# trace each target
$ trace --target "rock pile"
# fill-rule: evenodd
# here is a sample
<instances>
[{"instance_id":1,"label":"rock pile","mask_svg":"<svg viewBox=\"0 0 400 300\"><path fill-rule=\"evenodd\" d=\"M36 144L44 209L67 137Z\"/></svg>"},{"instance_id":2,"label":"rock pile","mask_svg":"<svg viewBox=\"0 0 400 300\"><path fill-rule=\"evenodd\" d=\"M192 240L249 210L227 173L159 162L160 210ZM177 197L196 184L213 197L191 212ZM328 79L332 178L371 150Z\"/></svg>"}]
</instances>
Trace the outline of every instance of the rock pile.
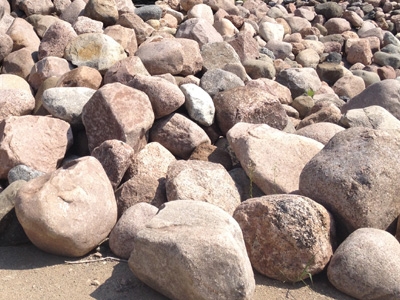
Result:
<instances>
[{"instance_id":1,"label":"rock pile","mask_svg":"<svg viewBox=\"0 0 400 300\"><path fill-rule=\"evenodd\" d=\"M0 1L0 242L0 246L30 241L43 250L60 255L84 256L109 237L110 248L116 255L129 260L130 269L142 281L172 299L251 299L255 288L253 268L266 276L284 281L300 281L327 269L329 279L336 288L358 299L399 299L400 223L400 159L400 3L388 0L342 1L180 0L162 0L144 6L128 0Z\"/></svg>"}]
</instances>

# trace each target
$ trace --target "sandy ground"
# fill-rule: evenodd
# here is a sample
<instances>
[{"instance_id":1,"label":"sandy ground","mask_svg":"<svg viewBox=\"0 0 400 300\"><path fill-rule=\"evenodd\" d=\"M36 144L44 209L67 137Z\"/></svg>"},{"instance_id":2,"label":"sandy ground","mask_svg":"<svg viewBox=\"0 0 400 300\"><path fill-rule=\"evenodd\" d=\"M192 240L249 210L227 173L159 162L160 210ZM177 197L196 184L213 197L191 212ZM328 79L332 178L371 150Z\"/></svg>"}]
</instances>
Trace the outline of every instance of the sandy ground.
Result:
<instances>
[{"instance_id":1,"label":"sandy ground","mask_svg":"<svg viewBox=\"0 0 400 300\"><path fill-rule=\"evenodd\" d=\"M65 262L79 260L47 254L30 244L16 247L0 247L0 299L15 300L24 299L79 299L122 300L126 299L141 300L167 300L167 298L148 287L139 281L130 270L127 263L109 260L103 260L87 263L70 264ZM323 273L313 277L313 285L307 280L307 285L301 282L296 284L284 283L255 274L257 285L254 300L279 299L333 299L348 300L353 299L341 293L332 287ZM103 247L98 254L93 253L82 260L97 259L111 255L107 247Z\"/></svg>"}]
</instances>

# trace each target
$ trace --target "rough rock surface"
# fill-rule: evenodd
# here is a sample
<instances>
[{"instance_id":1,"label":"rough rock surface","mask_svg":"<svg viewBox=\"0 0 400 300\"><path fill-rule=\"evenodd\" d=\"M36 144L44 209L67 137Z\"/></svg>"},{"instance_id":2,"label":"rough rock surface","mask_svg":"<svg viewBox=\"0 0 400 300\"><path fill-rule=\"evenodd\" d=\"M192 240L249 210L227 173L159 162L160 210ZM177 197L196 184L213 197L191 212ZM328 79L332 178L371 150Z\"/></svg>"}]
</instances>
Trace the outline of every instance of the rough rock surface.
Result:
<instances>
[{"instance_id":1,"label":"rough rock surface","mask_svg":"<svg viewBox=\"0 0 400 300\"><path fill-rule=\"evenodd\" d=\"M254 276L247 254L240 228L235 220L227 213L211 204L198 201L187 201L183 200L166 203L164 207L147 223L145 228L139 231L135 239L135 245L129 260L129 266L135 275L148 285L170 298L179 300L222 299L231 300L252 299L255 287Z\"/></svg>"},{"instance_id":2,"label":"rough rock surface","mask_svg":"<svg viewBox=\"0 0 400 300\"><path fill-rule=\"evenodd\" d=\"M60 255L78 257L86 254L94 248L107 237L117 221L117 208L112 187L100 163L94 158L88 156L72 161L56 171L34 179L25 184L18 192L15 205L17 216L28 237L36 246L44 251Z\"/></svg>"}]
</instances>

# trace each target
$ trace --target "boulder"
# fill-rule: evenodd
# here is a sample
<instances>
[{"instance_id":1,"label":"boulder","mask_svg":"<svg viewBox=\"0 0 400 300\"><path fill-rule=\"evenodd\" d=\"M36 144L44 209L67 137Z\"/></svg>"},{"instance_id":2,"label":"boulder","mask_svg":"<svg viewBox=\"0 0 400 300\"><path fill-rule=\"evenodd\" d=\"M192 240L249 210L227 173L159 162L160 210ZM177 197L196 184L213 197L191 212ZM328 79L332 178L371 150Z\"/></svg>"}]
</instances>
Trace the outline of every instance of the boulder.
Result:
<instances>
[{"instance_id":1,"label":"boulder","mask_svg":"<svg viewBox=\"0 0 400 300\"><path fill-rule=\"evenodd\" d=\"M205 91L212 97L213 97L219 92L228 90L240 86L244 86L244 82L236 75L234 73L230 72L220 69L213 69L206 71L200 80L200 87Z\"/></svg>"},{"instance_id":2,"label":"boulder","mask_svg":"<svg viewBox=\"0 0 400 300\"><path fill-rule=\"evenodd\" d=\"M138 45L137 44L137 40L135 31L131 28L127 28L120 25L114 25L106 28L105 27L104 34L108 35L118 42L124 49L128 56L134 56L134 55L137 50Z\"/></svg>"},{"instance_id":3,"label":"boulder","mask_svg":"<svg viewBox=\"0 0 400 300\"><path fill-rule=\"evenodd\" d=\"M364 127L383 130L388 129L400 129L400 120L395 117L385 109L382 107L377 105L373 105L368 107L348 110L343 116L340 122L347 127Z\"/></svg>"},{"instance_id":4,"label":"boulder","mask_svg":"<svg viewBox=\"0 0 400 300\"><path fill-rule=\"evenodd\" d=\"M117 208L112 187L100 163L94 157L84 157L72 161L55 171L34 179L25 184L18 192L15 205L17 217L29 238L36 246L44 251L58 255L77 257L85 255L103 241L108 235L117 221Z\"/></svg>"},{"instance_id":5,"label":"boulder","mask_svg":"<svg viewBox=\"0 0 400 300\"><path fill-rule=\"evenodd\" d=\"M118 10L116 3L116 1L112 0L89 0L83 12L84 15L92 19L100 21L104 24L105 27L115 24L119 17Z\"/></svg>"},{"instance_id":6,"label":"boulder","mask_svg":"<svg viewBox=\"0 0 400 300\"><path fill-rule=\"evenodd\" d=\"M107 71L104 75L104 84L116 82L123 84L128 85L130 81L132 81L135 76L140 75L144 75L148 76L150 75L143 64L141 60L138 56L130 56L117 62L107 70Z\"/></svg>"},{"instance_id":7,"label":"boulder","mask_svg":"<svg viewBox=\"0 0 400 300\"><path fill-rule=\"evenodd\" d=\"M290 89L293 99L310 91L314 91L314 92L319 90L321 86L321 82L316 71L312 68L289 68L283 70L277 74L276 81Z\"/></svg>"},{"instance_id":8,"label":"boulder","mask_svg":"<svg viewBox=\"0 0 400 300\"><path fill-rule=\"evenodd\" d=\"M145 228L139 231L134 241L134 247L128 263L135 276L154 289L171 299L184 300L220 299L233 300L252 299L255 287L254 275L247 255L240 228L235 220L227 213L213 205L199 201L182 201L167 202L164 207L147 223Z\"/></svg>"},{"instance_id":9,"label":"boulder","mask_svg":"<svg viewBox=\"0 0 400 300\"><path fill-rule=\"evenodd\" d=\"M281 104L291 104L293 100L292 99L291 93L289 89L285 86L281 84L280 84L274 80L266 78L258 78L260 79L252 80L246 82L246 86L252 86L260 88L264 90L264 93L268 93L273 95L277 97Z\"/></svg>"},{"instance_id":10,"label":"boulder","mask_svg":"<svg viewBox=\"0 0 400 300\"><path fill-rule=\"evenodd\" d=\"M180 160L170 164L167 174L166 181L166 191L168 201L179 200L192 200L208 202L219 207L232 215L237 206L240 204L240 196L234 182L227 171L221 164L197 160L190 160L186 161Z\"/></svg>"},{"instance_id":11,"label":"boulder","mask_svg":"<svg viewBox=\"0 0 400 300\"><path fill-rule=\"evenodd\" d=\"M40 42L39 38L34 30L32 25L22 18L14 18L12 23L6 32L7 35L10 36L13 41L13 51L23 48L28 48L33 51L37 51L39 48Z\"/></svg>"},{"instance_id":12,"label":"boulder","mask_svg":"<svg viewBox=\"0 0 400 300\"><path fill-rule=\"evenodd\" d=\"M392 235L385 231L372 228L360 228L352 233L338 248L334 254L328 267L327 274L329 280L335 288L357 299L400 299L400 244Z\"/></svg>"},{"instance_id":13,"label":"boulder","mask_svg":"<svg viewBox=\"0 0 400 300\"><path fill-rule=\"evenodd\" d=\"M85 66L81 66L74 69L70 71L65 73L58 78L56 85L56 87L85 87L96 90L100 87L103 79L99 71L93 68Z\"/></svg>"},{"instance_id":14,"label":"boulder","mask_svg":"<svg viewBox=\"0 0 400 300\"><path fill-rule=\"evenodd\" d=\"M175 37L178 38L182 38L189 39L193 40L197 42L200 48L204 45L210 43L218 42L222 42L223 38L212 25L204 19L198 18L193 18L185 21L186 22L181 23L177 30Z\"/></svg>"},{"instance_id":15,"label":"boulder","mask_svg":"<svg viewBox=\"0 0 400 300\"><path fill-rule=\"evenodd\" d=\"M1 89L0 108L0 122L6 118L10 116L18 116L27 115L31 113L35 106L35 99L30 91L14 89Z\"/></svg>"},{"instance_id":16,"label":"boulder","mask_svg":"<svg viewBox=\"0 0 400 300\"><path fill-rule=\"evenodd\" d=\"M22 48L12 52L5 57L2 64L2 74L13 74L21 77L27 80L29 76L31 71L35 64L35 60L37 60L37 56L36 53L28 48Z\"/></svg>"},{"instance_id":17,"label":"boulder","mask_svg":"<svg viewBox=\"0 0 400 300\"><path fill-rule=\"evenodd\" d=\"M234 181L239 193L241 198L241 202L242 202L250 198L259 197L260 197L265 195L263 191L261 191L259 187L248 177L245 171L240 166L229 171L230 176L231 176Z\"/></svg>"},{"instance_id":18,"label":"boulder","mask_svg":"<svg viewBox=\"0 0 400 300\"><path fill-rule=\"evenodd\" d=\"M296 131L296 134L306 137L311 138L323 144L324 145L326 145L329 141L335 134L344 130L346 129L336 124L331 123L327 122L320 122L318 123L311 124L300 129Z\"/></svg>"},{"instance_id":19,"label":"boulder","mask_svg":"<svg viewBox=\"0 0 400 300\"><path fill-rule=\"evenodd\" d=\"M231 45L226 42L215 42L211 43L207 43L201 47L201 55L203 59L203 68L207 71L215 69L223 69L226 65L231 64L239 64L241 63L239 55L237 54L235 50Z\"/></svg>"},{"instance_id":20,"label":"boulder","mask_svg":"<svg viewBox=\"0 0 400 300\"><path fill-rule=\"evenodd\" d=\"M29 181L34 178L41 176L45 174L45 172L42 172L35 169L26 165L21 164L14 167L8 172L8 180L9 184L13 183L13 182L22 180L25 181Z\"/></svg>"},{"instance_id":21,"label":"boulder","mask_svg":"<svg viewBox=\"0 0 400 300\"><path fill-rule=\"evenodd\" d=\"M195 150L194 150L189 158L189 160L196 160L212 162L221 164L228 171L232 169L232 160L228 151L226 151L221 147L219 147L205 143L204 143L195 148Z\"/></svg>"}]
</instances>

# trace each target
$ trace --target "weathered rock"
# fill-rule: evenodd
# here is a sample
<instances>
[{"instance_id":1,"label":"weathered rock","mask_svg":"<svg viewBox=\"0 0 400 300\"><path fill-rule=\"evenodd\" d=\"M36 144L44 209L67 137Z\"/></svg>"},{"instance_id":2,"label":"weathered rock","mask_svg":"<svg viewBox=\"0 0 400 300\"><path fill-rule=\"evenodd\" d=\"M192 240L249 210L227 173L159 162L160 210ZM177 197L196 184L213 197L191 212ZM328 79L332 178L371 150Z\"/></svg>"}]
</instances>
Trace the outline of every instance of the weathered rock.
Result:
<instances>
[{"instance_id":1,"label":"weathered rock","mask_svg":"<svg viewBox=\"0 0 400 300\"><path fill-rule=\"evenodd\" d=\"M55 119L49 117L33 116L20 116L18 117L8 117L0 123L0 134L1 138L0 149L0 178L6 179L9 170L19 164L24 164L40 171L47 172L54 171L63 158L67 150L72 144L72 132L69 124L61 120Z\"/></svg>"},{"instance_id":2,"label":"weathered rock","mask_svg":"<svg viewBox=\"0 0 400 300\"><path fill-rule=\"evenodd\" d=\"M44 108L53 116L69 123L74 126L82 125L82 112L83 108L93 95L96 91L96 90L84 87L56 87L47 89L43 92L42 99L42 103Z\"/></svg>"},{"instance_id":3,"label":"weathered rock","mask_svg":"<svg viewBox=\"0 0 400 300\"><path fill-rule=\"evenodd\" d=\"M307 116L298 124L296 128L299 129L312 124L323 122L328 122L336 124L340 122L342 115L340 110L337 105L333 102L328 100L320 100L314 105Z\"/></svg>"},{"instance_id":4,"label":"weathered rock","mask_svg":"<svg viewBox=\"0 0 400 300\"><path fill-rule=\"evenodd\" d=\"M311 138L325 145L326 145L333 136L337 133L346 129L336 124L331 123L327 122L319 122L304 127L296 131L296 134L306 137Z\"/></svg>"},{"instance_id":5,"label":"weathered rock","mask_svg":"<svg viewBox=\"0 0 400 300\"><path fill-rule=\"evenodd\" d=\"M54 10L54 6L51 0L45 0L43 1L21 1L19 7L24 11L27 16L29 16L33 14L44 14L42 15L51 14Z\"/></svg>"},{"instance_id":6,"label":"weathered rock","mask_svg":"<svg viewBox=\"0 0 400 300\"><path fill-rule=\"evenodd\" d=\"M315 69L319 63L320 59L320 57L318 53L313 49L309 48L302 51L296 56L296 61L301 65L304 67L310 67Z\"/></svg>"},{"instance_id":7,"label":"weathered rock","mask_svg":"<svg viewBox=\"0 0 400 300\"><path fill-rule=\"evenodd\" d=\"M140 7L136 8L134 12L144 21L147 21L153 19L159 20L162 16L162 13L163 11L161 7L156 5L147 5Z\"/></svg>"},{"instance_id":8,"label":"weathered rock","mask_svg":"<svg viewBox=\"0 0 400 300\"><path fill-rule=\"evenodd\" d=\"M273 80L266 78L259 78L259 79L247 81L246 86L252 87L251 86L257 87L264 90L264 92L271 94L277 97L281 104L291 104L292 102L292 98L290 90L285 86L284 86Z\"/></svg>"},{"instance_id":9,"label":"weathered rock","mask_svg":"<svg viewBox=\"0 0 400 300\"><path fill-rule=\"evenodd\" d=\"M168 201L178 200L189 200L204 201L217 206L232 215L237 206L240 204L240 196L234 182L225 168L220 164L210 162L195 160L190 160L186 161L180 160L170 164L168 169L166 183L166 191Z\"/></svg>"},{"instance_id":10,"label":"weathered rock","mask_svg":"<svg viewBox=\"0 0 400 300\"><path fill-rule=\"evenodd\" d=\"M165 183L167 171L170 164L175 161L175 157L164 147L158 143L154 142L146 145L137 155L133 161L127 172L130 176L129 180L122 184L115 193L118 207L118 213L120 217L129 207L141 202L146 202L159 208L163 203L167 202Z\"/></svg>"},{"instance_id":11,"label":"weathered rock","mask_svg":"<svg viewBox=\"0 0 400 300\"><path fill-rule=\"evenodd\" d=\"M32 180L25 184L18 192L15 205L17 216L29 239L39 248L47 252L59 255L79 257L89 252L107 237L117 221L117 209L112 187L100 163L94 157L84 157L65 164L62 168Z\"/></svg>"},{"instance_id":12,"label":"weathered rock","mask_svg":"<svg viewBox=\"0 0 400 300\"><path fill-rule=\"evenodd\" d=\"M118 11L116 1L112 0L89 0L83 12L84 15L88 17L102 22L105 27L115 24L118 19Z\"/></svg>"},{"instance_id":13,"label":"weathered rock","mask_svg":"<svg viewBox=\"0 0 400 300\"><path fill-rule=\"evenodd\" d=\"M284 29L283 25L276 23L266 22L262 22L259 27L259 33L262 38L267 42L270 40L275 40L282 41L283 39L284 33Z\"/></svg>"},{"instance_id":14,"label":"weathered rock","mask_svg":"<svg viewBox=\"0 0 400 300\"><path fill-rule=\"evenodd\" d=\"M0 74L0 90L14 89L15 90L23 90L28 92L32 92L29 83L24 79L16 75L12 74Z\"/></svg>"},{"instance_id":15,"label":"weathered rock","mask_svg":"<svg viewBox=\"0 0 400 300\"><path fill-rule=\"evenodd\" d=\"M10 36L4 33L0 33L0 38L2 41L2 43L0 45L0 62L12 52L13 45L13 41Z\"/></svg>"},{"instance_id":16,"label":"weathered rock","mask_svg":"<svg viewBox=\"0 0 400 300\"><path fill-rule=\"evenodd\" d=\"M195 148L202 143L206 143L210 144L211 142L209 138L204 131L195 123L181 114L174 113L156 121L153 126L150 132L150 140L159 143L169 150L174 155L184 159L188 159Z\"/></svg>"},{"instance_id":17,"label":"weathered rock","mask_svg":"<svg viewBox=\"0 0 400 300\"><path fill-rule=\"evenodd\" d=\"M231 45L226 42L215 42L211 43L207 43L201 47L201 55L203 59L203 68L207 71L214 69L223 69L226 65L231 64L239 64L241 63L239 55L237 54L235 50Z\"/></svg>"},{"instance_id":18,"label":"weathered rock","mask_svg":"<svg viewBox=\"0 0 400 300\"><path fill-rule=\"evenodd\" d=\"M7 176L8 181L10 184L16 181L20 181L21 180L25 181L29 181L34 178L44 175L45 173L32 168L28 166L24 165L21 164L14 167L8 172L8 178Z\"/></svg>"},{"instance_id":19,"label":"weathered rock","mask_svg":"<svg viewBox=\"0 0 400 300\"><path fill-rule=\"evenodd\" d=\"M175 75L179 74L185 76L194 74L201 70L202 66L202 59L198 45L194 40L183 39L162 39L161 41L145 44L139 47L135 55L139 57L148 71L152 75L158 75L168 73Z\"/></svg>"},{"instance_id":20,"label":"weathered rock","mask_svg":"<svg viewBox=\"0 0 400 300\"><path fill-rule=\"evenodd\" d=\"M216 119L221 130L224 135L237 123L242 122L247 122L257 124L264 123L281 130L286 127L288 121L287 118L286 112L277 98L271 94L266 93L261 89L254 87L239 87L218 93L213 99L216 111Z\"/></svg>"},{"instance_id":21,"label":"weathered rock","mask_svg":"<svg viewBox=\"0 0 400 300\"><path fill-rule=\"evenodd\" d=\"M302 95L297 97L293 100L293 101L291 105L294 108L299 112L299 117L302 119L308 115L315 103L312 97L311 97L307 95Z\"/></svg>"},{"instance_id":22,"label":"weathered rock","mask_svg":"<svg viewBox=\"0 0 400 300\"><path fill-rule=\"evenodd\" d=\"M155 206L144 202L134 205L126 210L110 233L109 242L110 248L113 253L120 257L124 259L129 259L131 253L133 249L135 244L134 240L137 234L141 229L145 228L146 224L157 214L158 210Z\"/></svg>"},{"instance_id":23,"label":"weathered rock","mask_svg":"<svg viewBox=\"0 0 400 300\"><path fill-rule=\"evenodd\" d=\"M149 98L145 93L119 83L111 83L103 86L95 92L91 98L84 107L82 113L82 118L88 138L88 144L90 152L96 147L106 140L117 139L126 143L130 146L137 152L144 147L147 142L147 133L154 121L154 115Z\"/></svg>"},{"instance_id":24,"label":"weathered rock","mask_svg":"<svg viewBox=\"0 0 400 300\"><path fill-rule=\"evenodd\" d=\"M30 23L21 18L15 18L10 26L7 31L6 34L10 36L13 41L13 51L20 49L25 47L35 51L39 50L40 40Z\"/></svg>"},{"instance_id":25,"label":"weathered rock","mask_svg":"<svg viewBox=\"0 0 400 300\"><path fill-rule=\"evenodd\" d=\"M61 19L70 23L70 24L74 24L76 21L78 17L82 15L84 10L87 3L83 0L75 0L63 10L60 16Z\"/></svg>"},{"instance_id":26,"label":"weathered rock","mask_svg":"<svg viewBox=\"0 0 400 300\"><path fill-rule=\"evenodd\" d=\"M146 224L146 228L139 231L134 241L135 245L129 260L129 265L135 276L148 285L166 296L173 299L197 300L213 298L235 300L252 299L255 287L254 276L246 251L240 228L235 220L227 213L211 204L198 201L182 201L167 202L164 207Z\"/></svg>"},{"instance_id":27,"label":"weathered rock","mask_svg":"<svg viewBox=\"0 0 400 300\"><path fill-rule=\"evenodd\" d=\"M131 80L137 75L145 75L149 76L150 75L143 64L141 60L138 56L130 56L117 62L112 66L108 70L104 75L104 84L112 83L117 82L128 85Z\"/></svg>"},{"instance_id":28,"label":"weathered rock","mask_svg":"<svg viewBox=\"0 0 400 300\"><path fill-rule=\"evenodd\" d=\"M293 134L285 133L270 127L265 124L258 124L238 123L228 132L227 137L230 145L250 179L266 194L289 193L298 190L299 186L299 175L308 161L323 148L322 144L314 140Z\"/></svg>"},{"instance_id":29,"label":"weathered rock","mask_svg":"<svg viewBox=\"0 0 400 300\"><path fill-rule=\"evenodd\" d=\"M326 19L335 18L335 17L339 18L342 16L343 12L343 8L338 3L334 2L328 2L324 3L318 3L315 7L315 13L323 15Z\"/></svg>"},{"instance_id":30,"label":"weathered rock","mask_svg":"<svg viewBox=\"0 0 400 300\"><path fill-rule=\"evenodd\" d=\"M23 180L17 180L17 181L10 183L5 189L1 191L0 196L0 235L3 234L5 225L5 217L14 209L15 203L15 198L17 193L20 188L26 184L27 183Z\"/></svg>"},{"instance_id":31,"label":"weathered rock","mask_svg":"<svg viewBox=\"0 0 400 300\"><path fill-rule=\"evenodd\" d=\"M334 222L333 218L323 206L306 197L295 195L271 195L247 200L239 205L233 216L240 226L242 230L248 254L253 267L262 274L275 279L294 282L306 279L310 274L314 275L321 272L329 262L336 243Z\"/></svg>"},{"instance_id":32,"label":"weathered rock","mask_svg":"<svg viewBox=\"0 0 400 300\"><path fill-rule=\"evenodd\" d=\"M239 56L242 62L248 59L255 59L259 58L260 55L259 50L259 46L257 42L253 37L254 36L250 33L244 32L239 32L232 37L226 40L234 49L235 51Z\"/></svg>"},{"instance_id":33,"label":"weathered rock","mask_svg":"<svg viewBox=\"0 0 400 300\"><path fill-rule=\"evenodd\" d=\"M344 236L362 227L372 227L380 229L387 229L396 219L400 212L400 202L397 196L400 191L398 186L390 183L400 174L400 170L397 160L400 142L400 132L395 130L385 131L359 127L354 127L338 133L331 139L321 152L314 156L304 168L300 176L300 193L324 205L335 217Z\"/></svg>"},{"instance_id":34,"label":"weathered rock","mask_svg":"<svg viewBox=\"0 0 400 300\"><path fill-rule=\"evenodd\" d=\"M75 22L73 24L73 28L78 35L86 33L103 33L103 23L99 21L83 16L79 16Z\"/></svg>"},{"instance_id":35,"label":"weathered rock","mask_svg":"<svg viewBox=\"0 0 400 300\"><path fill-rule=\"evenodd\" d=\"M94 68L98 70L102 73L104 73L114 64L120 60L126 58L127 56L122 46L112 38L107 35L100 33L88 33L80 35L68 43L68 44L65 48L65 53L64 57L76 66L86 66Z\"/></svg>"},{"instance_id":36,"label":"weathered rock","mask_svg":"<svg viewBox=\"0 0 400 300\"><path fill-rule=\"evenodd\" d=\"M22 48L12 52L5 57L2 64L2 68L1 72L4 74L13 74L21 77L27 80L31 72L31 71L35 64L35 61L37 61L37 57L34 52L28 48Z\"/></svg>"},{"instance_id":37,"label":"weathered rock","mask_svg":"<svg viewBox=\"0 0 400 300\"><path fill-rule=\"evenodd\" d=\"M328 33L329 35L334 34L340 34L344 32L349 31L351 30L351 26L349 22L347 20L339 18L332 18L325 22L324 26L328 31Z\"/></svg>"},{"instance_id":38,"label":"weathered rock","mask_svg":"<svg viewBox=\"0 0 400 300\"><path fill-rule=\"evenodd\" d=\"M383 130L390 129L400 129L400 120L396 118L384 108L376 105L373 105L365 108L355 109L348 110L343 116L340 122L347 127L364 127Z\"/></svg>"},{"instance_id":39,"label":"weathered rock","mask_svg":"<svg viewBox=\"0 0 400 300\"><path fill-rule=\"evenodd\" d=\"M59 21L64 22L55 16L51 15L34 14L29 16L25 19L25 20L29 22L34 28L35 31L39 37L39 38L43 38L43 37L45 33L54 23Z\"/></svg>"},{"instance_id":40,"label":"weathered rock","mask_svg":"<svg viewBox=\"0 0 400 300\"><path fill-rule=\"evenodd\" d=\"M229 153L226 151L216 146L205 143L204 143L195 148L195 150L194 150L189 158L189 160L196 160L212 162L221 164L228 171L232 169L232 161Z\"/></svg>"},{"instance_id":41,"label":"weathered rock","mask_svg":"<svg viewBox=\"0 0 400 300\"><path fill-rule=\"evenodd\" d=\"M358 39L356 40L352 39L348 39L346 42L346 51L347 55L346 57L347 61L351 64L354 64L359 62L365 65L367 65L371 64L372 59L373 55L372 53L370 44L368 39Z\"/></svg>"},{"instance_id":42,"label":"weathered rock","mask_svg":"<svg viewBox=\"0 0 400 300\"><path fill-rule=\"evenodd\" d=\"M243 65L249 77L254 80L256 79L263 78L272 79L276 76L276 71L272 60L265 60L249 59L245 61L244 60Z\"/></svg>"},{"instance_id":43,"label":"weathered rock","mask_svg":"<svg viewBox=\"0 0 400 300\"><path fill-rule=\"evenodd\" d=\"M67 72L60 76L56 84L56 87L84 87L96 90L101 86L102 81L102 77L99 71L93 68L85 66L81 66Z\"/></svg>"},{"instance_id":44,"label":"weathered rock","mask_svg":"<svg viewBox=\"0 0 400 300\"><path fill-rule=\"evenodd\" d=\"M94 149L91 154L94 157L100 162L108 177L111 183L114 190L118 187L125 173L131 164L134 151L130 146L123 142L118 140L107 140Z\"/></svg>"},{"instance_id":45,"label":"weathered rock","mask_svg":"<svg viewBox=\"0 0 400 300\"><path fill-rule=\"evenodd\" d=\"M382 230L371 228L361 228L352 233L338 248L334 254L328 268L328 279L337 289L357 299L398 299L400 296L400 288L399 284L400 278L400 245L396 239L390 234Z\"/></svg>"},{"instance_id":46,"label":"weathered rock","mask_svg":"<svg viewBox=\"0 0 400 300\"><path fill-rule=\"evenodd\" d=\"M365 86L366 87L370 86L372 84L380 81L379 75L377 73L369 71L361 70L353 70L351 71L353 75L361 77L364 80Z\"/></svg>"},{"instance_id":47,"label":"weathered rock","mask_svg":"<svg viewBox=\"0 0 400 300\"><path fill-rule=\"evenodd\" d=\"M178 86L161 77L149 76L137 74L132 80L128 82L128 85L136 89L143 91L148 96L152 106L154 113L156 119L166 116L177 110L181 106L185 103L185 96L182 92Z\"/></svg>"},{"instance_id":48,"label":"weathered rock","mask_svg":"<svg viewBox=\"0 0 400 300\"><path fill-rule=\"evenodd\" d=\"M244 82L236 75L234 73L230 72L220 69L211 69L204 73L200 80L200 87L208 93L212 98L219 92L228 90L240 86L244 86Z\"/></svg>"},{"instance_id":49,"label":"weathered rock","mask_svg":"<svg viewBox=\"0 0 400 300\"><path fill-rule=\"evenodd\" d=\"M351 74L352 75L346 75L342 77L336 81L332 88L339 97L343 96L349 98L353 98L362 92L365 88L365 84L363 79L357 76L355 76Z\"/></svg>"},{"instance_id":50,"label":"weathered rock","mask_svg":"<svg viewBox=\"0 0 400 300\"><path fill-rule=\"evenodd\" d=\"M1 89L0 106L0 122L6 118L10 116L18 116L27 115L31 113L35 106L35 99L30 91L13 89Z\"/></svg>"},{"instance_id":51,"label":"weathered rock","mask_svg":"<svg viewBox=\"0 0 400 300\"><path fill-rule=\"evenodd\" d=\"M137 43L136 34L134 30L134 29L124 27L120 25L112 25L114 26L109 26L104 30L104 34L108 35L118 42L123 47L125 51L129 56L133 56L137 50L138 46Z\"/></svg>"},{"instance_id":52,"label":"weathered rock","mask_svg":"<svg viewBox=\"0 0 400 300\"><path fill-rule=\"evenodd\" d=\"M281 71L277 76L276 81L281 84L289 88L292 94L293 99L294 98L310 91L317 91L321 86L321 82L314 68L289 68Z\"/></svg>"},{"instance_id":53,"label":"weathered rock","mask_svg":"<svg viewBox=\"0 0 400 300\"><path fill-rule=\"evenodd\" d=\"M373 59L375 63L381 66L389 65L396 69L400 68L400 54L392 53L386 53L382 51L379 51L374 53Z\"/></svg>"},{"instance_id":54,"label":"weathered rock","mask_svg":"<svg viewBox=\"0 0 400 300\"><path fill-rule=\"evenodd\" d=\"M128 28L134 29L136 36L138 45L142 44L147 38L151 36L151 35L155 30L153 27L146 23L137 15L135 13L131 12L132 13L125 13L121 15L120 16L117 22L117 24L125 27Z\"/></svg>"},{"instance_id":55,"label":"weathered rock","mask_svg":"<svg viewBox=\"0 0 400 300\"><path fill-rule=\"evenodd\" d=\"M192 18L182 23L178 28L176 34L176 38L182 38L191 39L197 42L201 48L204 44L218 42L222 42L223 38L222 37L211 24L204 19L196 18Z\"/></svg>"},{"instance_id":56,"label":"weathered rock","mask_svg":"<svg viewBox=\"0 0 400 300\"><path fill-rule=\"evenodd\" d=\"M265 195L263 191L248 177L245 171L240 166L229 171L230 176L231 176L235 183L236 187L237 188L241 198L241 202L242 202L250 198L256 197L260 197Z\"/></svg>"},{"instance_id":57,"label":"weathered rock","mask_svg":"<svg viewBox=\"0 0 400 300\"><path fill-rule=\"evenodd\" d=\"M344 76L344 69L341 65L336 63L325 62L318 65L316 69L319 76L321 80L326 82L327 84L332 85L339 79Z\"/></svg>"}]
</instances>

